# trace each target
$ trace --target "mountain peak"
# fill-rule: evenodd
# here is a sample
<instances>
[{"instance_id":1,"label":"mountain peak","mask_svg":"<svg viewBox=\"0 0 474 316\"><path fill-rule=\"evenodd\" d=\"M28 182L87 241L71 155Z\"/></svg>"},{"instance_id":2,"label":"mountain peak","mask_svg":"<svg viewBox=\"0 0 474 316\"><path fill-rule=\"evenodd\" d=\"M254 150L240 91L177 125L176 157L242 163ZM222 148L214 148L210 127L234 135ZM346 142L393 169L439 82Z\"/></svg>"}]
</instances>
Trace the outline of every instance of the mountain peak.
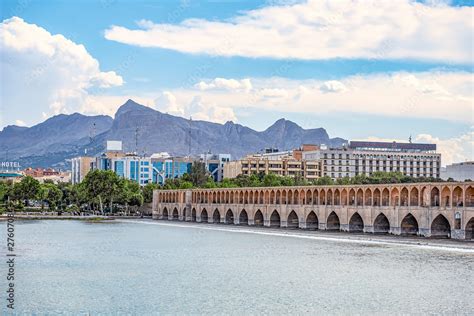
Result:
<instances>
[{"instance_id":1,"label":"mountain peak","mask_svg":"<svg viewBox=\"0 0 474 316\"><path fill-rule=\"evenodd\" d=\"M150 108L140 104L131 99L128 99L124 104L119 107L115 115L115 118L124 113L131 111L143 111L154 110Z\"/></svg>"}]
</instances>

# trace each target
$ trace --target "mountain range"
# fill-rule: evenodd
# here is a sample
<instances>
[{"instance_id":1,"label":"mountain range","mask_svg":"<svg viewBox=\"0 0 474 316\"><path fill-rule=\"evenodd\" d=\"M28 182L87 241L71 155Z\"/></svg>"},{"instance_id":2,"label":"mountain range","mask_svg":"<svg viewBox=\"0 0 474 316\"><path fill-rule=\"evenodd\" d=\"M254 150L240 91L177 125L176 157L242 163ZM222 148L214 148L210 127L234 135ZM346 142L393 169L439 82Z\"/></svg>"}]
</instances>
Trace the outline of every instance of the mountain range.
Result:
<instances>
[{"instance_id":1,"label":"mountain range","mask_svg":"<svg viewBox=\"0 0 474 316\"><path fill-rule=\"evenodd\" d=\"M302 144L325 144L329 146L338 147L347 141L341 138L330 138L324 128L304 129L292 121L280 119L265 130L260 132L230 121L223 124L187 119L160 112L137 103L130 99L116 111L114 118L102 115L96 116L88 116L76 113L70 115L60 114L32 127L7 126L0 133L0 161L19 161L22 166L68 168L70 158L81 155L96 155L105 150L106 140L121 140L125 151L136 151L140 154L149 155L156 152L167 152L173 155L196 155L207 152L218 153L230 153L233 158L239 158L247 154L257 152L269 147L274 147L281 150L297 148Z\"/></svg>"}]
</instances>

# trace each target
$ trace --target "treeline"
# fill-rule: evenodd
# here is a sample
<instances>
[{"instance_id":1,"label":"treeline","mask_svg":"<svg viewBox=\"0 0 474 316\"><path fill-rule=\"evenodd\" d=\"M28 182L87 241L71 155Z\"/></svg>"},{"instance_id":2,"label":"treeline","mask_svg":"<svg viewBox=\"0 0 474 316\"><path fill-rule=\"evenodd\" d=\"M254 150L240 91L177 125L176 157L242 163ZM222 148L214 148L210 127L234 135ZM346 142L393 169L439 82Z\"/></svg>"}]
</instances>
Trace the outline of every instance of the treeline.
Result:
<instances>
[{"instance_id":1,"label":"treeline","mask_svg":"<svg viewBox=\"0 0 474 316\"><path fill-rule=\"evenodd\" d=\"M349 177L340 178L334 181L332 178L326 176L310 181L297 174L293 177L270 174L266 175L262 173L249 175L240 175L232 179L225 179L219 183L214 182L212 177L206 172L204 164L200 163L195 163L192 168L190 174L186 174L180 178L167 180L163 186L155 186L160 189L179 189L202 188L222 188L255 187L295 186L320 185L348 185L402 183L431 182L439 182L444 181L440 178L426 177L419 177L417 178L403 175L401 172L374 172L371 176L359 175L351 178Z\"/></svg>"},{"instance_id":2,"label":"treeline","mask_svg":"<svg viewBox=\"0 0 474 316\"><path fill-rule=\"evenodd\" d=\"M20 181L15 183L9 182L0 182L0 203L4 206L10 206L17 210L34 207L37 209L43 209L47 208L53 211L63 211L74 212L87 211L114 212L119 210L127 212L135 210L144 203L144 191L137 182L126 179L120 177L112 171L105 171L95 170L88 173L83 181L79 184L73 185L69 183L60 183L56 184L46 180L43 184L29 176L25 177Z\"/></svg>"}]
</instances>

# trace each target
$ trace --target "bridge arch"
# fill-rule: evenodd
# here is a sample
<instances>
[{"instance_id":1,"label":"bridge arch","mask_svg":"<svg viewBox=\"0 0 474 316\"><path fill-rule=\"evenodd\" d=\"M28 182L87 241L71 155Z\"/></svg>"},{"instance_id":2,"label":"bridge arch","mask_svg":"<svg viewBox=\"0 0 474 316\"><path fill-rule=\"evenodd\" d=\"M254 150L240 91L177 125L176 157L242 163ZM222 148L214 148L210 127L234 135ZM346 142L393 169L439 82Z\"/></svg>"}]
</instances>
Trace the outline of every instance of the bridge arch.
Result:
<instances>
[{"instance_id":1,"label":"bridge arch","mask_svg":"<svg viewBox=\"0 0 474 316\"><path fill-rule=\"evenodd\" d=\"M287 221L287 227L290 228L298 228L299 226L299 221L298 216L294 210L292 210L288 216Z\"/></svg>"},{"instance_id":2,"label":"bridge arch","mask_svg":"<svg viewBox=\"0 0 474 316\"><path fill-rule=\"evenodd\" d=\"M364 204L363 191L360 187L357 191L356 196L356 205L359 206L363 206Z\"/></svg>"},{"instance_id":3,"label":"bridge arch","mask_svg":"<svg viewBox=\"0 0 474 316\"><path fill-rule=\"evenodd\" d=\"M465 191L465 201L466 207L474 207L474 188L471 186L469 186Z\"/></svg>"},{"instance_id":4,"label":"bridge arch","mask_svg":"<svg viewBox=\"0 0 474 316\"><path fill-rule=\"evenodd\" d=\"M381 206L381 193L379 189L377 188L376 188L373 193L373 206Z\"/></svg>"},{"instance_id":5,"label":"bridge arch","mask_svg":"<svg viewBox=\"0 0 474 316\"><path fill-rule=\"evenodd\" d=\"M192 209L191 220L192 222L196 222L196 209L194 208Z\"/></svg>"},{"instance_id":6,"label":"bridge arch","mask_svg":"<svg viewBox=\"0 0 474 316\"><path fill-rule=\"evenodd\" d=\"M390 194L388 188L384 188L382 191L381 207L382 206L389 206Z\"/></svg>"},{"instance_id":7,"label":"bridge arch","mask_svg":"<svg viewBox=\"0 0 474 316\"><path fill-rule=\"evenodd\" d=\"M280 215L277 210L274 210L271 215L270 218L270 227L279 227L281 226L281 222Z\"/></svg>"},{"instance_id":8,"label":"bridge arch","mask_svg":"<svg viewBox=\"0 0 474 316\"><path fill-rule=\"evenodd\" d=\"M409 204L409 199L408 201L409 196L409 192L407 188L408 187L403 187L400 193L400 206L402 206L407 207Z\"/></svg>"},{"instance_id":9,"label":"bridge arch","mask_svg":"<svg viewBox=\"0 0 474 316\"><path fill-rule=\"evenodd\" d=\"M418 188L414 187L413 187L410 192L410 206L419 206L419 192Z\"/></svg>"},{"instance_id":10,"label":"bridge arch","mask_svg":"<svg viewBox=\"0 0 474 316\"><path fill-rule=\"evenodd\" d=\"M465 239L468 240L474 240L474 217L472 217L468 222L465 227Z\"/></svg>"},{"instance_id":11,"label":"bridge arch","mask_svg":"<svg viewBox=\"0 0 474 316\"><path fill-rule=\"evenodd\" d=\"M368 187L365 191L365 199L364 203L366 203L363 205L368 206L372 206L372 192Z\"/></svg>"},{"instance_id":12,"label":"bridge arch","mask_svg":"<svg viewBox=\"0 0 474 316\"><path fill-rule=\"evenodd\" d=\"M440 214L432 221L431 226L431 237L438 237L449 238L451 234L451 228L448 220L441 214Z\"/></svg>"},{"instance_id":13,"label":"bridge arch","mask_svg":"<svg viewBox=\"0 0 474 316\"><path fill-rule=\"evenodd\" d=\"M438 188L439 187L434 187L431 189L430 196L430 206L432 206L436 207L440 206L440 192Z\"/></svg>"},{"instance_id":14,"label":"bridge arch","mask_svg":"<svg viewBox=\"0 0 474 316\"><path fill-rule=\"evenodd\" d=\"M225 216L225 224L234 224L234 215L232 210L230 209L228 209Z\"/></svg>"},{"instance_id":15,"label":"bridge arch","mask_svg":"<svg viewBox=\"0 0 474 316\"><path fill-rule=\"evenodd\" d=\"M462 190L460 186L456 186L453 191L452 195L453 195L452 201L452 205L455 207L463 206L463 194Z\"/></svg>"},{"instance_id":16,"label":"bridge arch","mask_svg":"<svg viewBox=\"0 0 474 316\"><path fill-rule=\"evenodd\" d=\"M441 191L440 204L441 207L450 207L451 199L451 192L449 187L448 186L444 186Z\"/></svg>"},{"instance_id":17,"label":"bridge arch","mask_svg":"<svg viewBox=\"0 0 474 316\"><path fill-rule=\"evenodd\" d=\"M200 219L201 217L201 222L205 222L207 223L209 221L208 214L207 210L204 208L201 212Z\"/></svg>"},{"instance_id":18,"label":"bridge arch","mask_svg":"<svg viewBox=\"0 0 474 316\"><path fill-rule=\"evenodd\" d=\"M244 209L240 212L239 219L239 224L242 225L248 225L248 215L245 209Z\"/></svg>"},{"instance_id":19,"label":"bridge arch","mask_svg":"<svg viewBox=\"0 0 474 316\"><path fill-rule=\"evenodd\" d=\"M326 229L329 230L340 230L340 222L339 218L335 212L333 210L329 215L327 219L326 225Z\"/></svg>"},{"instance_id":20,"label":"bridge arch","mask_svg":"<svg viewBox=\"0 0 474 316\"><path fill-rule=\"evenodd\" d=\"M314 211L311 211L306 218L306 228L310 230L318 230L319 228L319 223L318 218Z\"/></svg>"},{"instance_id":21,"label":"bridge arch","mask_svg":"<svg viewBox=\"0 0 474 316\"><path fill-rule=\"evenodd\" d=\"M358 212L355 212L351 217L349 223L349 232L363 232L364 226L364 224L362 218Z\"/></svg>"},{"instance_id":22,"label":"bridge arch","mask_svg":"<svg viewBox=\"0 0 474 316\"><path fill-rule=\"evenodd\" d=\"M390 224L388 218L382 213L380 213L375 219L374 221L373 228L375 234L384 234L389 233L390 229Z\"/></svg>"},{"instance_id":23,"label":"bridge arch","mask_svg":"<svg viewBox=\"0 0 474 316\"><path fill-rule=\"evenodd\" d=\"M322 188L319 192L319 205L326 205L326 200L325 202L326 196L324 188L323 190Z\"/></svg>"},{"instance_id":24,"label":"bridge arch","mask_svg":"<svg viewBox=\"0 0 474 316\"><path fill-rule=\"evenodd\" d=\"M341 205L344 206L348 205L348 194L347 189L343 188L345 189L342 189L341 194Z\"/></svg>"},{"instance_id":25,"label":"bridge arch","mask_svg":"<svg viewBox=\"0 0 474 316\"><path fill-rule=\"evenodd\" d=\"M400 225L401 229L401 234L404 235L417 235L418 233L418 222L414 216L410 213L408 213L402 220Z\"/></svg>"},{"instance_id":26,"label":"bridge arch","mask_svg":"<svg viewBox=\"0 0 474 316\"><path fill-rule=\"evenodd\" d=\"M182 215L183 213L182 217L183 221L186 221L187 212L187 208L185 206L182 211Z\"/></svg>"},{"instance_id":27,"label":"bridge arch","mask_svg":"<svg viewBox=\"0 0 474 316\"><path fill-rule=\"evenodd\" d=\"M168 219L169 217L168 211L166 207L164 207L162 215L163 219Z\"/></svg>"},{"instance_id":28,"label":"bridge arch","mask_svg":"<svg viewBox=\"0 0 474 316\"><path fill-rule=\"evenodd\" d=\"M339 189L335 189L334 192L334 205L341 205L341 196L340 191Z\"/></svg>"},{"instance_id":29,"label":"bridge arch","mask_svg":"<svg viewBox=\"0 0 474 316\"><path fill-rule=\"evenodd\" d=\"M214 224L216 224L220 223L221 216L219 210L216 208L213 213L213 217L212 219Z\"/></svg>"},{"instance_id":30,"label":"bridge arch","mask_svg":"<svg viewBox=\"0 0 474 316\"><path fill-rule=\"evenodd\" d=\"M177 208L175 207L172 214L172 220L179 220L179 212Z\"/></svg>"},{"instance_id":31,"label":"bridge arch","mask_svg":"<svg viewBox=\"0 0 474 316\"><path fill-rule=\"evenodd\" d=\"M263 226L264 224L264 220L263 213L258 209L254 216L254 225L257 226Z\"/></svg>"}]
</instances>

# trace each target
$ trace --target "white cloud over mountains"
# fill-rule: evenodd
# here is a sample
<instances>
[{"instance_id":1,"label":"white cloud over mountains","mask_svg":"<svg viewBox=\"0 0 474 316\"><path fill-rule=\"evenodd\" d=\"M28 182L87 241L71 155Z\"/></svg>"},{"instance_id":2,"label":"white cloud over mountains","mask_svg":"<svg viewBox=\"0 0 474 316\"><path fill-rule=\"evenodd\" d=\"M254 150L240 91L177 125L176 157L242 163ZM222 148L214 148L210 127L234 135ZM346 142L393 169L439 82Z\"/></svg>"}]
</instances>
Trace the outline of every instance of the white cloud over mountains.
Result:
<instances>
[{"instance_id":1,"label":"white cloud over mountains","mask_svg":"<svg viewBox=\"0 0 474 316\"><path fill-rule=\"evenodd\" d=\"M99 62L91 56L83 45L77 44L60 34L53 35L43 28L26 22L22 18L14 17L3 21L0 25L0 47L1 53L2 87L1 101L4 108L11 108L19 106L30 106L31 110L38 109L38 114L49 107L49 114L68 113L81 110L84 104L90 102L88 89L103 89L123 85L123 79L113 71L104 72L100 70Z\"/></svg>"},{"instance_id":2,"label":"white cloud over mountains","mask_svg":"<svg viewBox=\"0 0 474 316\"><path fill-rule=\"evenodd\" d=\"M156 24L150 21L139 21L137 30L115 25L106 30L105 37L110 40L143 47L158 47L188 53L201 53L219 56L233 56L283 58L313 60L336 58L389 59L410 59L472 64L474 35L473 14L473 7L453 7L439 1L430 1L423 3L410 0L387 0L367 1L345 0L310 0L304 3L274 6L269 6L245 12L238 16L222 21L199 19L187 19L178 24Z\"/></svg>"}]
</instances>

